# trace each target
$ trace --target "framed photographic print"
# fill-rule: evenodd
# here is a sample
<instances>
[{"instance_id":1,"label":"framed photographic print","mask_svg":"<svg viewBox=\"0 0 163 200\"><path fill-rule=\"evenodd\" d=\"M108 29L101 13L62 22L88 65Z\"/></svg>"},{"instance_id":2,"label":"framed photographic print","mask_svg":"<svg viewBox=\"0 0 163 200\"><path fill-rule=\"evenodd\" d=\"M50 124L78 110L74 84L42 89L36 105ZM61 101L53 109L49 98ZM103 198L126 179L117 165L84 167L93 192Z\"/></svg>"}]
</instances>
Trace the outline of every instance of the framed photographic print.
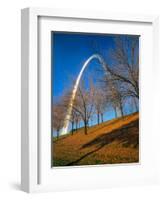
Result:
<instances>
[{"instance_id":1,"label":"framed photographic print","mask_svg":"<svg viewBox=\"0 0 163 200\"><path fill-rule=\"evenodd\" d=\"M158 16L136 16L101 13L70 11L36 8L22 9L22 148L21 152L22 174L22 190L29 192L69 190L73 189L104 188L118 186L133 185L154 184L158 182L158 146L156 141L158 133L154 113L154 107L157 96L157 85L158 49Z\"/></svg>"}]
</instances>

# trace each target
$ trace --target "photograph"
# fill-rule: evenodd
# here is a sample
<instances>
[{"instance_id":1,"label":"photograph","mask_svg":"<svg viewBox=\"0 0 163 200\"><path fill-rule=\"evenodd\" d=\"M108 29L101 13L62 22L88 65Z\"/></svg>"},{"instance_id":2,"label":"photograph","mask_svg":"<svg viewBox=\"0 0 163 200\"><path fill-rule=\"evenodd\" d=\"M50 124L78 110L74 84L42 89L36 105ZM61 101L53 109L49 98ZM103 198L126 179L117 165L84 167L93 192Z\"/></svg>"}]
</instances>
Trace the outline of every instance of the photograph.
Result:
<instances>
[{"instance_id":1,"label":"photograph","mask_svg":"<svg viewBox=\"0 0 163 200\"><path fill-rule=\"evenodd\" d=\"M140 35L117 34L65 32L52 31L51 34L51 139L52 152L51 150L52 167L85 166L111 164L135 164L139 163L140 152L139 145L139 88L139 43Z\"/></svg>"}]
</instances>

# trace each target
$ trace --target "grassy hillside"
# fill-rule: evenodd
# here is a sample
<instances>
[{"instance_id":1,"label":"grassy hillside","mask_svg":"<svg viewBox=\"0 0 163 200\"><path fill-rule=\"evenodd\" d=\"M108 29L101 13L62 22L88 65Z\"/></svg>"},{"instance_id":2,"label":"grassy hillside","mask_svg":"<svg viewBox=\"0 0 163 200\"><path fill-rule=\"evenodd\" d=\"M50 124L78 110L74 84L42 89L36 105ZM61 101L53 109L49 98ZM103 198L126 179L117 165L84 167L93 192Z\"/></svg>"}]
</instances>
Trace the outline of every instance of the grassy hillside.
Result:
<instances>
[{"instance_id":1,"label":"grassy hillside","mask_svg":"<svg viewBox=\"0 0 163 200\"><path fill-rule=\"evenodd\" d=\"M53 158L54 156L53 165L56 166L60 166L83 165L106 164L123 163L127 163L138 162L139 158L139 113L134 113L134 114L112 120L93 126L88 129L88 135L85 135L83 129L81 129L74 133L74 135L68 135L53 141Z\"/></svg>"}]
</instances>

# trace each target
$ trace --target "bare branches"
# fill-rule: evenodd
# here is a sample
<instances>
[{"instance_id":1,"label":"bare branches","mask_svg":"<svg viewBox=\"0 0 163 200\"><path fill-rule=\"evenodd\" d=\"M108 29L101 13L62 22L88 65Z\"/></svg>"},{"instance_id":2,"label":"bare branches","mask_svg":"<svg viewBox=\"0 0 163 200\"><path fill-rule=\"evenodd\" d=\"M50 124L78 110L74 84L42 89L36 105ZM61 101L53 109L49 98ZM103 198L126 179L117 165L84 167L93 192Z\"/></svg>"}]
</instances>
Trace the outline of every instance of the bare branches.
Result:
<instances>
[{"instance_id":1,"label":"bare branches","mask_svg":"<svg viewBox=\"0 0 163 200\"><path fill-rule=\"evenodd\" d=\"M73 108L77 113L79 113L83 121L85 130L85 134L87 134L87 129L88 123L93 113L94 107L94 92L93 90L89 90L89 91L85 89L81 84L78 89L77 95L74 103Z\"/></svg>"},{"instance_id":2,"label":"bare branches","mask_svg":"<svg viewBox=\"0 0 163 200\"><path fill-rule=\"evenodd\" d=\"M134 94L136 98L139 98L139 78L138 80L139 72L139 45L138 38L133 36L129 36L123 37L118 36L115 40L115 47L113 51L112 49L111 59L112 57L112 66L106 65L107 70L109 71L112 76L112 80L116 81L120 81L121 83L125 84L126 89L126 91L129 87L131 92L132 90L132 95Z\"/></svg>"}]
</instances>

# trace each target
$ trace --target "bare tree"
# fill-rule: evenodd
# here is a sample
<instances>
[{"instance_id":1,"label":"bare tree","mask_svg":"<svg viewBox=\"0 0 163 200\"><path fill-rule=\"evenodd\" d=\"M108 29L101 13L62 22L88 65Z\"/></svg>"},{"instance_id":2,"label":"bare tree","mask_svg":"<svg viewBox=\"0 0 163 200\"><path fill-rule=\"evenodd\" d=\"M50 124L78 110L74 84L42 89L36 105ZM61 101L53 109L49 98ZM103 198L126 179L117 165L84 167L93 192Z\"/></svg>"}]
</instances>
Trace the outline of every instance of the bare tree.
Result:
<instances>
[{"instance_id":1,"label":"bare tree","mask_svg":"<svg viewBox=\"0 0 163 200\"><path fill-rule=\"evenodd\" d=\"M103 78L107 79L107 81L104 81L103 84L103 88L105 92L106 97L105 97L108 104L108 106L114 107L113 108L115 112L115 117L122 116L124 115L123 109L124 93L123 89L119 83L120 82L114 82L110 77L109 80L107 76Z\"/></svg>"},{"instance_id":2,"label":"bare tree","mask_svg":"<svg viewBox=\"0 0 163 200\"><path fill-rule=\"evenodd\" d=\"M71 120L71 133L73 136L74 131L74 127L75 119L75 114L74 110L72 110L71 115L70 122Z\"/></svg>"},{"instance_id":3,"label":"bare tree","mask_svg":"<svg viewBox=\"0 0 163 200\"><path fill-rule=\"evenodd\" d=\"M69 119L69 121L71 124L71 133L73 136L74 130L77 130L80 122L82 120L80 115L79 112L75 111L77 110L73 108L76 107L77 109L77 105L75 100L74 102L74 106L73 104L71 115ZM66 117L66 115L70 102L70 100L72 96L72 90L70 91L71 90L66 90L62 96L61 101L62 108L64 111Z\"/></svg>"},{"instance_id":4,"label":"bare tree","mask_svg":"<svg viewBox=\"0 0 163 200\"><path fill-rule=\"evenodd\" d=\"M129 98L133 98L131 99L135 101L136 110L138 110L138 106L137 102L139 98L139 40L138 36L116 36L114 39L114 47L108 51L112 53L110 54L107 60L102 63L105 67L108 70L103 74L102 79L102 81L99 77L100 82L104 82L105 87L105 91L107 94L108 103L110 103L115 111L115 117L117 117L119 111L121 116L123 116L124 112L123 106L125 101ZM100 55L101 53L100 46L94 41L92 45L92 49ZM104 71L99 69L96 70L96 73L98 71L98 73ZM99 124L99 114L97 114L97 120Z\"/></svg>"},{"instance_id":5,"label":"bare tree","mask_svg":"<svg viewBox=\"0 0 163 200\"><path fill-rule=\"evenodd\" d=\"M96 85L97 86L92 85L92 90L94 90L94 104L95 110L97 117L97 124L101 123L100 122L100 116L101 118L101 122L103 122L103 115L106 110L107 106L107 103L106 94L103 90L103 89Z\"/></svg>"},{"instance_id":6,"label":"bare tree","mask_svg":"<svg viewBox=\"0 0 163 200\"><path fill-rule=\"evenodd\" d=\"M57 103L56 102L53 106L52 115L52 119L53 129L56 130L57 134L57 138L59 138L59 134L60 130L63 126L64 120L64 116L65 118L64 113L65 113L62 105L63 104Z\"/></svg>"},{"instance_id":7,"label":"bare tree","mask_svg":"<svg viewBox=\"0 0 163 200\"><path fill-rule=\"evenodd\" d=\"M74 119L75 123L75 131L77 131L79 127L80 123L81 119L82 121L80 114L76 112L75 113Z\"/></svg>"},{"instance_id":8,"label":"bare tree","mask_svg":"<svg viewBox=\"0 0 163 200\"><path fill-rule=\"evenodd\" d=\"M117 36L115 40L115 46L113 50L112 48L111 59L112 61L110 65L106 64L108 63L102 63L107 66L106 67L108 71L112 78L112 81L117 82L123 86L126 91L126 95L131 96L135 96L133 97L139 98L139 78L138 80L139 74L139 40L137 36L127 36L125 37Z\"/></svg>"},{"instance_id":9,"label":"bare tree","mask_svg":"<svg viewBox=\"0 0 163 200\"><path fill-rule=\"evenodd\" d=\"M130 35L122 36L118 35L114 37L114 47L111 49L109 49L109 56L107 60L107 62L103 63L106 67L109 73L115 81L119 81L122 83L120 84L125 84L126 89L128 89L127 93L138 98L139 98L139 38L138 36ZM96 41L92 41L89 47L93 50L92 51L100 55L102 51L101 52L101 48L99 45Z\"/></svg>"},{"instance_id":10,"label":"bare tree","mask_svg":"<svg viewBox=\"0 0 163 200\"><path fill-rule=\"evenodd\" d=\"M77 131L79 124L79 123L81 120L80 114L74 109L72 109L70 121L71 123L71 133L73 136L74 130Z\"/></svg>"},{"instance_id":11,"label":"bare tree","mask_svg":"<svg viewBox=\"0 0 163 200\"><path fill-rule=\"evenodd\" d=\"M89 122L90 119L93 113L94 109L94 91L90 89L91 90L87 90L83 87L85 86L80 85L78 89L78 90L73 106L73 110L78 113L83 121L84 125L84 133L87 134L87 129Z\"/></svg>"}]
</instances>

